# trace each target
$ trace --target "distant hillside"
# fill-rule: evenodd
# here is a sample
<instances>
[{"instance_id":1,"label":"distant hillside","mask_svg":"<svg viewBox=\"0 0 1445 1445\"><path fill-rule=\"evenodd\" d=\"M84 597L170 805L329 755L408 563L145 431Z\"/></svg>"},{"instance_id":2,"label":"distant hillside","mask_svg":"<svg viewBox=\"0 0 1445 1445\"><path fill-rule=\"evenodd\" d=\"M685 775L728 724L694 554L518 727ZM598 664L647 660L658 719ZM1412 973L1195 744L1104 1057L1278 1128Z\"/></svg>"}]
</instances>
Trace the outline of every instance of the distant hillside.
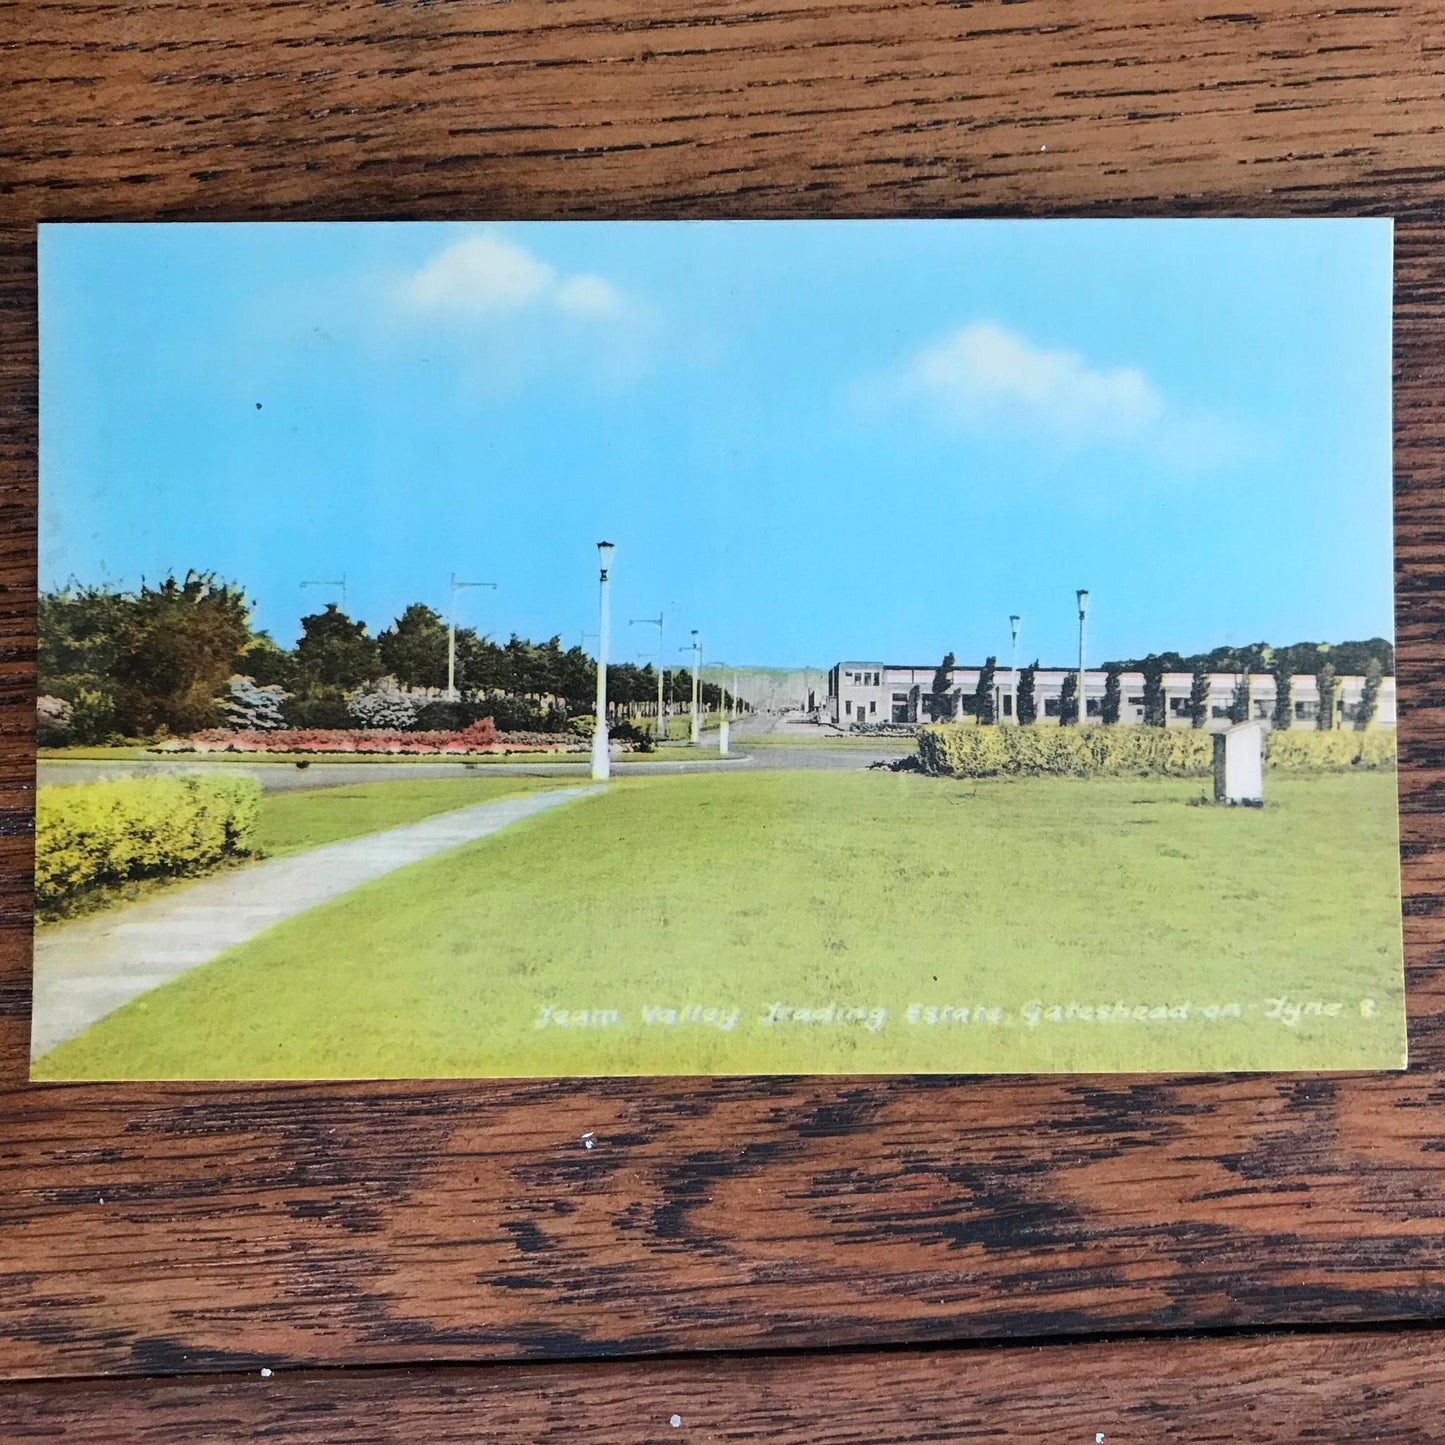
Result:
<instances>
[{"instance_id":1,"label":"distant hillside","mask_svg":"<svg viewBox=\"0 0 1445 1445\"><path fill-rule=\"evenodd\" d=\"M803 708L806 691L810 687L819 703L826 696L828 668L793 669L749 666L736 668L713 669L704 662L703 675L710 682L724 682L729 690L733 687L732 676L736 673L738 695L753 708L765 711L784 711Z\"/></svg>"}]
</instances>

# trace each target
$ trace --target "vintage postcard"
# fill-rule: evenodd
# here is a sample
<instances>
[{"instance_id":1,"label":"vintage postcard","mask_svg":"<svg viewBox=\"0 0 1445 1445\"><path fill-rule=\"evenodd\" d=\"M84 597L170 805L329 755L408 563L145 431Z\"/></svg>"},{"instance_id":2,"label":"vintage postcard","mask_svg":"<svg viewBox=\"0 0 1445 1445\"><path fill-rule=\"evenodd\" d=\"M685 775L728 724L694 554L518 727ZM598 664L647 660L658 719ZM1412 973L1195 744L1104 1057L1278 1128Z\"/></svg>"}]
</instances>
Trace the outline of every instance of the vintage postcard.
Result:
<instances>
[{"instance_id":1,"label":"vintage postcard","mask_svg":"<svg viewBox=\"0 0 1445 1445\"><path fill-rule=\"evenodd\" d=\"M32 1077L55 1080L1395 1069L1405 1065L1393 641L1390 222L1310 221L57 225L41 227L41 535Z\"/></svg>"}]
</instances>

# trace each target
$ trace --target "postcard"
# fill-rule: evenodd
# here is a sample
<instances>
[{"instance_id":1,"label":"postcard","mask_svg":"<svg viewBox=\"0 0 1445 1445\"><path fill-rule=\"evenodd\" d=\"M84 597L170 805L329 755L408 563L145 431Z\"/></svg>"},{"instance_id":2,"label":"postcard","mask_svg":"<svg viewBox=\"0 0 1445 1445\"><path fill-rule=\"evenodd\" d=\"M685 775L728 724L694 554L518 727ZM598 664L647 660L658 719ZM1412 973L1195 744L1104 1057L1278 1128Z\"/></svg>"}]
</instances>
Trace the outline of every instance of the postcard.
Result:
<instances>
[{"instance_id":1,"label":"postcard","mask_svg":"<svg viewBox=\"0 0 1445 1445\"><path fill-rule=\"evenodd\" d=\"M52 225L40 228L41 531L32 1078L55 1081L1391 1069L1405 1066L1392 589L1391 228L1389 221L1385 220Z\"/></svg>"}]
</instances>

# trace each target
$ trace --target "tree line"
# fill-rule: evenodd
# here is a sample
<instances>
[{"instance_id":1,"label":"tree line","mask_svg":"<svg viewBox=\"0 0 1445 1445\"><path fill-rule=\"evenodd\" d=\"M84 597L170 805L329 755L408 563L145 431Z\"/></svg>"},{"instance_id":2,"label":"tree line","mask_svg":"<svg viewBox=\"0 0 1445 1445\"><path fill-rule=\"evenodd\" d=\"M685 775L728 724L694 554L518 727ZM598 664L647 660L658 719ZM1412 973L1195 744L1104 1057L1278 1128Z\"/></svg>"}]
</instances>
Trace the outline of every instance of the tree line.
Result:
<instances>
[{"instance_id":1,"label":"tree line","mask_svg":"<svg viewBox=\"0 0 1445 1445\"><path fill-rule=\"evenodd\" d=\"M334 603L299 619L299 636L289 648L250 626L251 606L242 588L206 572L191 571L132 591L72 584L39 596L39 692L67 704L74 741L93 744L118 736L186 735L225 721L231 678L241 676L269 693L286 725L297 727L355 726L347 700L389 678L405 689L445 690L448 679L448 628L442 615L424 604L414 603L377 635ZM436 703L431 723L442 727L490 715L502 729L555 729L595 706L596 662L579 646L564 648L558 635L537 643L514 635L499 643L460 626L455 634L455 676L461 704ZM651 664L609 664L608 699L623 705L656 704L658 677ZM692 673L680 668L663 671L664 699L678 704L691 701ZM728 706L731 694L703 679L699 690L704 707Z\"/></svg>"},{"instance_id":2,"label":"tree line","mask_svg":"<svg viewBox=\"0 0 1445 1445\"><path fill-rule=\"evenodd\" d=\"M1100 721L1107 726L1120 722L1123 672L1141 672L1143 726L1168 726L1168 700L1164 683L1165 673L1191 673L1191 690L1184 710L1193 729L1205 727L1212 709L1210 674L1236 673L1235 687L1225 715L1232 724L1250 720L1253 706L1251 674L1269 672L1275 682L1271 726L1288 729L1294 721L1292 678L1313 672L1319 699L1314 725L1321 731L1335 728L1340 676L1364 676L1362 693L1351 719L1356 730L1366 730L1377 715L1382 678L1394 672L1393 646L1380 638L1335 645L1304 643L1276 650L1263 643L1244 648L1221 648L1188 657L1168 652L1129 661L1106 662ZM949 651L935 673L927 705L932 720L968 715L985 725L997 723L995 694L996 658L990 655L980 670L974 693L953 700L950 682L957 658ZM1041 663L1036 659L1018 672L1015 700L1016 721L1026 725L1037 721L1036 677ZM1079 676L1070 669L1060 685L1058 724L1071 726L1079 721Z\"/></svg>"}]
</instances>

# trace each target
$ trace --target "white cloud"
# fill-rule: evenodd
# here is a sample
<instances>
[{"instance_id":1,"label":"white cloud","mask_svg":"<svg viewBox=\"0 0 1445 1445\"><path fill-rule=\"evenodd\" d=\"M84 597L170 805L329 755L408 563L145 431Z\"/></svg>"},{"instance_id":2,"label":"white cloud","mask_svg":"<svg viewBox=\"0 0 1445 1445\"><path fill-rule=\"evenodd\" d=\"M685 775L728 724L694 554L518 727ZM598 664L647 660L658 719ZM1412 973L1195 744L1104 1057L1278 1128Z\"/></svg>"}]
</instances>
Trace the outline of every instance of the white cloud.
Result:
<instances>
[{"instance_id":1,"label":"white cloud","mask_svg":"<svg viewBox=\"0 0 1445 1445\"><path fill-rule=\"evenodd\" d=\"M923 396L939 408L947 421L969 426L1001 418L1032 427L1041 427L1074 441L1115 440L1139 436L1164 414L1164 400L1145 374L1135 368L1095 368L1076 352L1041 348L1017 333L992 323L978 322L963 327L914 355L895 378L895 388L906 395Z\"/></svg>"},{"instance_id":2,"label":"white cloud","mask_svg":"<svg viewBox=\"0 0 1445 1445\"><path fill-rule=\"evenodd\" d=\"M603 319L620 315L624 308L621 296L604 278L589 274L564 275L521 246L488 232L453 243L400 282L396 293L408 308L422 313L469 317L492 316L542 306L568 316L590 319Z\"/></svg>"},{"instance_id":3,"label":"white cloud","mask_svg":"<svg viewBox=\"0 0 1445 1445\"><path fill-rule=\"evenodd\" d=\"M618 315L623 309L621 298L615 289L603 278L589 275L582 275L562 280L555 290L555 304L566 313L583 317L602 318Z\"/></svg>"}]
</instances>

